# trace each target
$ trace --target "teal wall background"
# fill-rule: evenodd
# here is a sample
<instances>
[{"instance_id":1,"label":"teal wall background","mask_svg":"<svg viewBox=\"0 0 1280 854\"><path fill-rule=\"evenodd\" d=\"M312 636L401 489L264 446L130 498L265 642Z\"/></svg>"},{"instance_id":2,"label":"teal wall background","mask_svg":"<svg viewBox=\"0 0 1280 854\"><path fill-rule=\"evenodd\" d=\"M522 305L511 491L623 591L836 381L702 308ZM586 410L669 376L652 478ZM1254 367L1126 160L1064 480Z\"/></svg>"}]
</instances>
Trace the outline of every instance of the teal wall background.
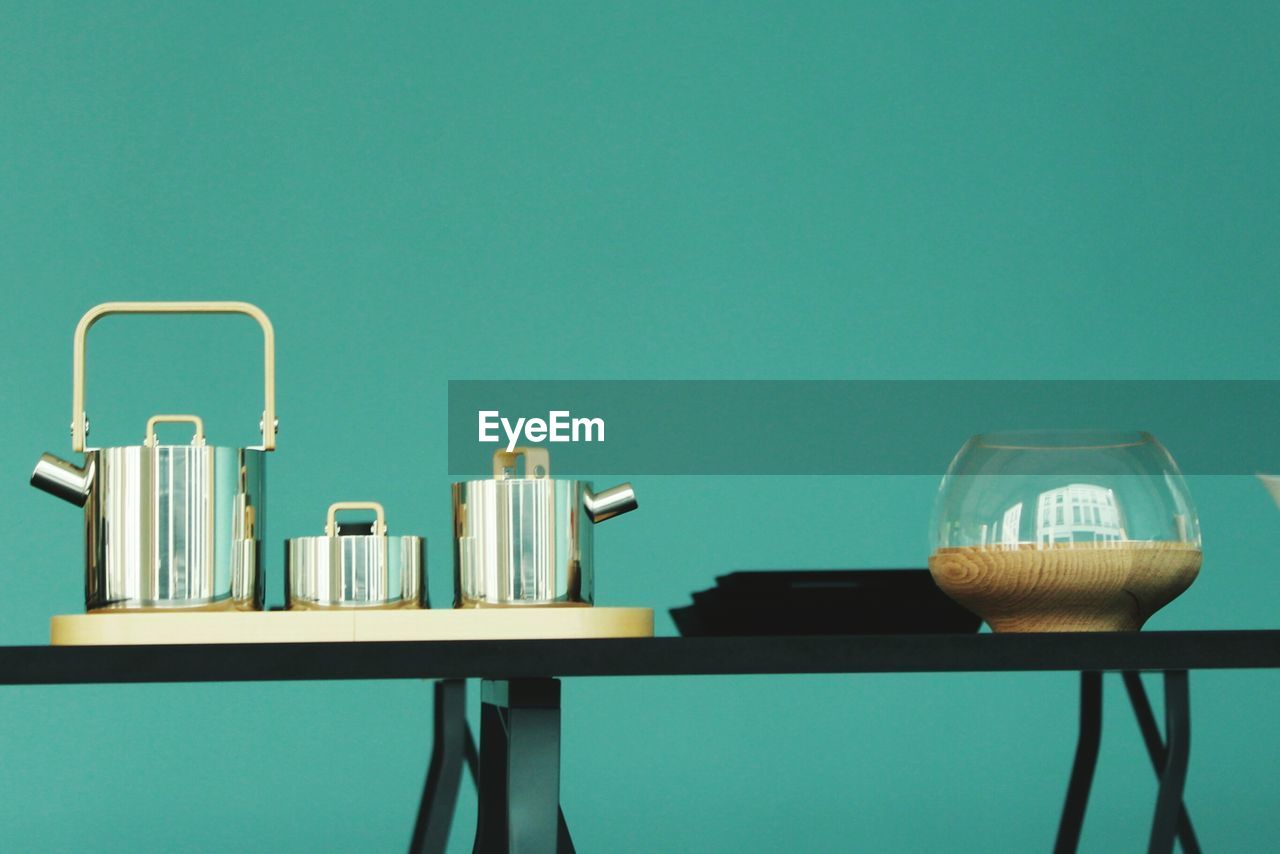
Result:
<instances>
[{"instance_id":1,"label":"teal wall background","mask_svg":"<svg viewBox=\"0 0 1280 854\"><path fill-rule=\"evenodd\" d=\"M278 327L280 449L270 462L270 601L281 601L280 539L319 531L326 504L340 497L381 497L395 527L430 537L431 595L450 600L445 420L448 378L1273 378L1277 375L1280 92L1275 50L1280 11L1263 3L694 3L496 5L482 9L436 4L8 4L0 5L1 537L0 643L44 643L48 616L82 608L79 513L25 485L40 451L69 452L71 330L84 309L106 299L245 298L264 306ZM1073 749L1076 680L1064 674L596 680L566 682L563 805L581 851L1034 851L1050 847ZM0 689L0 833L8 850L402 850L408 839L430 743L428 684L313 684ZM637 478L642 511L599 534L601 602L654 605L668 634L666 610L731 567L923 566L933 478ZM259 343L248 320L114 320L94 330L88 390L96 444L136 444L152 411L199 411L218 444L251 443L260 407ZM1195 725L1188 801L1206 849L1237 852L1275 847L1280 675L1207 673L1193 677ZM1151 628L1275 627L1280 606L1280 514L1251 478L1194 478L1207 556L1197 585L1152 621ZM1110 683L1103 753L1083 838L1085 851L1139 851L1150 820L1155 785L1117 681ZM463 852L475 802L466 794L454 841Z\"/></svg>"}]
</instances>

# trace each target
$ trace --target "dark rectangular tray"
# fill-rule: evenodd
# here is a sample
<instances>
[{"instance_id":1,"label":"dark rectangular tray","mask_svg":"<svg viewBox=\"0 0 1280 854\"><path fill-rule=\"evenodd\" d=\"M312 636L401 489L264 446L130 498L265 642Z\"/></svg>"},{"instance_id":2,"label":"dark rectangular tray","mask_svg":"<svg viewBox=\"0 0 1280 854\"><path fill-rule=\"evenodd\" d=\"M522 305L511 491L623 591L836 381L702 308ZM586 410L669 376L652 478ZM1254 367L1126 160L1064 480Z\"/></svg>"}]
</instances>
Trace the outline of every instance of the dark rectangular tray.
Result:
<instances>
[{"instance_id":1,"label":"dark rectangular tray","mask_svg":"<svg viewBox=\"0 0 1280 854\"><path fill-rule=\"evenodd\" d=\"M935 585L926 569L874 569L856 570L739 571L718 577L716 587L693 594L694 605L670 611L679 631L685 636L708 636L967 633L976 632L982 621L950 599Z\"/></svg>"}]
</instances>

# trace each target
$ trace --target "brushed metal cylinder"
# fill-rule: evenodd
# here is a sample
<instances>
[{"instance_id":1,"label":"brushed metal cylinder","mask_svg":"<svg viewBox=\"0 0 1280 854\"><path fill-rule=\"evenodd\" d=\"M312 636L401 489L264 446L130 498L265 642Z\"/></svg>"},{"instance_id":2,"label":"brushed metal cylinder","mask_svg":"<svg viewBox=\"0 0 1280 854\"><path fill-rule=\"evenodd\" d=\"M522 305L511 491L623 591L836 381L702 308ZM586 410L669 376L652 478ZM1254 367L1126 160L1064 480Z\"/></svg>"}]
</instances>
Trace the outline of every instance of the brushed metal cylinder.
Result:
<instances>
[{"instance_id":1,"label":"brushed metal cylinder","mask_svg":"<svg viewBox=\"0 0 1280 854\"><path fill-rule=\"evenodd\" d=\"M261 560L265 521L265 456L262 450L198 445L119 446L87 451L85 469L94 476L84 502L86 534L86 609L91 610L227 608L241 610L261 610L264 590Z\"/></svg>"},{"instance_id":2,"label":"brushed metal cylinder","mask_svg":"<svg viewBox=\"0 0 1280 854\"><path fill-rule=\"evenodd\" d=\"M420 608L428 606L425 570L425 541L422 537L365 535L308 536L289 539L286 543L286 606L292 610L344 608Z\"/></svg>"}]
</instances>

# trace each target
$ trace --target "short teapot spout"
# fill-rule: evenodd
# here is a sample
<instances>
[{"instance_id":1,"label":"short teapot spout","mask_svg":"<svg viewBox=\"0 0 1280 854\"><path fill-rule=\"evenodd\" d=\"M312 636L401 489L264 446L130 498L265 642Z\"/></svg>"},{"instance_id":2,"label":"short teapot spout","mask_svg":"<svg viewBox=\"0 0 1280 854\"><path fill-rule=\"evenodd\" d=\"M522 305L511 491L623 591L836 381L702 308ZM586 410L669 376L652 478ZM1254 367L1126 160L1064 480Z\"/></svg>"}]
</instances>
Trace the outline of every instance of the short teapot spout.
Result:
<instances>
[{"instance_id":1,"label":"short teapot spout","mask_svg":"<svg viewBox=\"0 0 1280 854\"><path fill-rule=\"evenodd\" d=\"M638 505L634 490L630 483L625 483L597 493L587 491L584 496L584 504L587 515L593 523L598 523L637 509Z\"/></svg>"},{"instance_id":2,"label":"short teapot spout","mask_svg":"<svg viewBox=\"0 0 1280 854\"><path fill-rule=\"evenodd\" d=\"M80 507L84 506L90 494L93 477L93 468L91 464L82 468L45 452L38 461L31 477L31 485Z\"/></svg>"}]
</instances>

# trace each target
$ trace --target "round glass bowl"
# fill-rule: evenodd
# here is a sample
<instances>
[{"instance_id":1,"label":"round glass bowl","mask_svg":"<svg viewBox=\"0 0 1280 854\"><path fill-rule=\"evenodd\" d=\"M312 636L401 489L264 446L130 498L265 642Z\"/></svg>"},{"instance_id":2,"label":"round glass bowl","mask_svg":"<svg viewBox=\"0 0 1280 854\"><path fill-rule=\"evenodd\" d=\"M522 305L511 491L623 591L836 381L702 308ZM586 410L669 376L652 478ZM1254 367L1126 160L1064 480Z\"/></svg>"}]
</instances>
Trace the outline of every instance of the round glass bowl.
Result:
<instances>
[{"instance_id":1,"label":"round glass bowl","mask_svg":"<svg viewBox=\"0 0 1280 854\"><path fill-rule=\"evenodd\" d=\"M1196 578L1202 559L1199 523L1184 479L1168 451L1150 434L1073 431L1030 431L982 434L971 438L955 457L941 483L933 514L930 569L939 587L965 607L983 617L995 631L1118 631L1139 629L1150 616L1185 590Z\"/></svg>"}]
</instances>

